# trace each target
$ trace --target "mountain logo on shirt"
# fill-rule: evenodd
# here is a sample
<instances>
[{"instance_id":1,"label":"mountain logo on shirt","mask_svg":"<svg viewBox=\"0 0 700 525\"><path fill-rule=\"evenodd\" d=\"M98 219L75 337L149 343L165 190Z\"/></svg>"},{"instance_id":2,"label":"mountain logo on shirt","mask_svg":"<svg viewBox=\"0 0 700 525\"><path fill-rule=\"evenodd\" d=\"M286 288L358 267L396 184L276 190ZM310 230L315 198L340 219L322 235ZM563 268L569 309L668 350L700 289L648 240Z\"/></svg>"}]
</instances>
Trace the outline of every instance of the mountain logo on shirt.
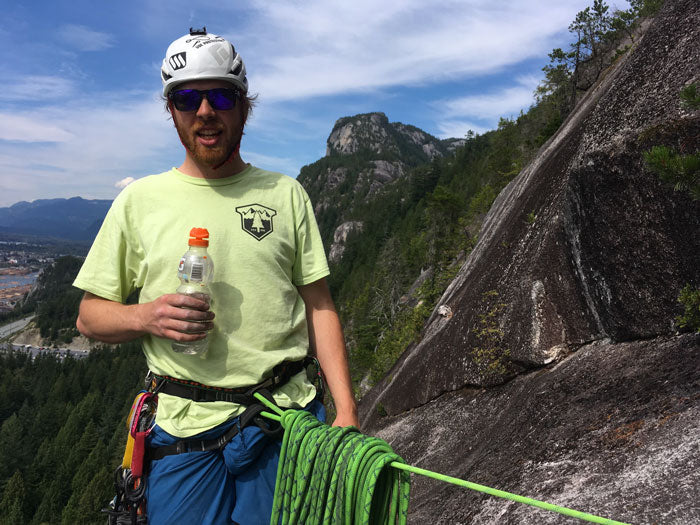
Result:
<instances>
[{"instance_id":1,"label":"mountain logo on shirt","mask_svg":"<svg viewBox=\"0 0 700 525\"><path fill-rule=\"evenodd\" d=\"M277 211L268 207L256 203L242 206L236 207L236 211L241 217L241 228L259 241L268 235L273 232L273 217L277 215Z\"/></svg>"}]
</instances>

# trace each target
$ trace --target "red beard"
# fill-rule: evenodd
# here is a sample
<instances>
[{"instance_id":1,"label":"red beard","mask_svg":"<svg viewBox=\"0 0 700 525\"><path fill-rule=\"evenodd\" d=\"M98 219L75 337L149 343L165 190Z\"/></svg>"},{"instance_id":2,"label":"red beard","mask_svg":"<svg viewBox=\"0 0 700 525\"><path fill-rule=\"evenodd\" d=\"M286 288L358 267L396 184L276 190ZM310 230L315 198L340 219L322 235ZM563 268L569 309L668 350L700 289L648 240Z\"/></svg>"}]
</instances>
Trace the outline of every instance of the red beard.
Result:
<instances>
[{"instance_id":1,"label":"red beard","mask_svg":"<svg viewBox=\"0 0 700 525\"><path fill-rule=\"evenodd\" d=\"M205 122L196 124L189 129L183 130L179 124L175 120L175 126L181 141L192 157L195 162L213 168L217 168L226 163L237 150L240 144L241 134L240 130L236 132L231 130L215 119L212 119ZM202 143L213 139L209 139L209 135L205 136L199 134L203 130L214 131L218 132L215 144L209 145Z\"/></svg>"}]
</instances>

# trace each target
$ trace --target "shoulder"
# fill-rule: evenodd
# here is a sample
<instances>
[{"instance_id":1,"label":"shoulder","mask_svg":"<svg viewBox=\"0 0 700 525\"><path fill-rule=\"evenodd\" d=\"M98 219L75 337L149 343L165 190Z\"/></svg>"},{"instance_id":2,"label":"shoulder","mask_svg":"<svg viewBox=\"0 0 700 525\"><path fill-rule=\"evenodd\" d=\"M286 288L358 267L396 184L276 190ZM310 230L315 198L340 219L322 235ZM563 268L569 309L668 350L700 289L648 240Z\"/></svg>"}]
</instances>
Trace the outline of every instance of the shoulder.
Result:
<instances>
[{"instance_id":1,"label":"shoulder","mask_svg":"<svg viewBox=\"0 0 700 525\"><path fill-rule=\"evenodd\" d=\"M114 203L125 203L140 198L145 197L151 192L160 190L165 186L172 183L175 179L172 175L172 170L170 170L159 174L149 175L134 180L124 187L115 199Z\"/></svg>"},{"instance_id":2,"label":"shoulder","mask_svg":"<svg viewBox=\"0 0 700 525\"><path fill-rule=\"evenodd\" d=\"M297 196L305 200L309 200L304 188L295 178L281 173L265 170L251 165L249 177L263 184L272 186L277 191L289 193L296 197Z\"/></svg>"}]
</instances>

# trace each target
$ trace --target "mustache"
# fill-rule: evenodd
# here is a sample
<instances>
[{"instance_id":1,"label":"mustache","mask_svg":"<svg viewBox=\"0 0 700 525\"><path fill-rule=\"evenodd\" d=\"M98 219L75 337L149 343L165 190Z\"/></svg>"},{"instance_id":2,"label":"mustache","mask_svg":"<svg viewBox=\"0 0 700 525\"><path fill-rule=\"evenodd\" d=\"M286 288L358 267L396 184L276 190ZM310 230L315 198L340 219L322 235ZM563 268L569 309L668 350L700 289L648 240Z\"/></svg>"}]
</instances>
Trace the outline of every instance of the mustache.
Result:
<instances>
[{"instance_id":1,"label":"mustache","mask_svg":"<svg viewBox=\"0 0 700 525\"><path fill-rule=\"evenodd\" d=\"M218 131L223 131L225 127L218 123L210 121L208 121L192 127L193 133L197 133L203 130Z\"/></svg>"}]
</instances>

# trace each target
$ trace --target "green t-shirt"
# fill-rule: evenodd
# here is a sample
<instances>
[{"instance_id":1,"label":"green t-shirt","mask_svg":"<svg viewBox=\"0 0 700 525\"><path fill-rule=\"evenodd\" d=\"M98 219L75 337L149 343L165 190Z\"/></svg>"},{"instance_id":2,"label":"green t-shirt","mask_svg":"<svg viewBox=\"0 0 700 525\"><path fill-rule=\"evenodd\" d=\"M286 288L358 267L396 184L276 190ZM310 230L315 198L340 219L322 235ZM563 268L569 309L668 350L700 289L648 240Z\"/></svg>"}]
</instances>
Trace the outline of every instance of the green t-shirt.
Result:
<instances>
[{"instance_id":1,"label":"green t-shirt","mask_svg":"<svg viewBox=\"0 0 700 525\"><path fill-rule=\"evenodd\" d=\"M74 283L79 288L106 299L123 303L133 290L140 289L140 303L149 302L166 293L174 293L180 283L177 274L179 260L188 247L189 231L194 227L206 228L210 234L208 252L214 264L213 280L210 286L215 328L209 333L209 348L204 357L173 352L170 340L149 335L141 339L149 368L157 374L192 380L208 385L233 388L258 384L265 374L282 361L303 359L308 349L308 334L304 303L296 287L314 282L328 275L329 271L320 236L308 196L299 183L290 177L249 166L242 172L227 178L212 180L191 177L174 168L168 172L139 179L128 186L116 198ZM216 426L242 411L239 405L223 402L198 403L177 397L160 394L157 422L165 431L179 437L187 437ZM279 406L300 407L313 400L315 392L302 371L274 393Z\"/></svg>"}]
</instances>

